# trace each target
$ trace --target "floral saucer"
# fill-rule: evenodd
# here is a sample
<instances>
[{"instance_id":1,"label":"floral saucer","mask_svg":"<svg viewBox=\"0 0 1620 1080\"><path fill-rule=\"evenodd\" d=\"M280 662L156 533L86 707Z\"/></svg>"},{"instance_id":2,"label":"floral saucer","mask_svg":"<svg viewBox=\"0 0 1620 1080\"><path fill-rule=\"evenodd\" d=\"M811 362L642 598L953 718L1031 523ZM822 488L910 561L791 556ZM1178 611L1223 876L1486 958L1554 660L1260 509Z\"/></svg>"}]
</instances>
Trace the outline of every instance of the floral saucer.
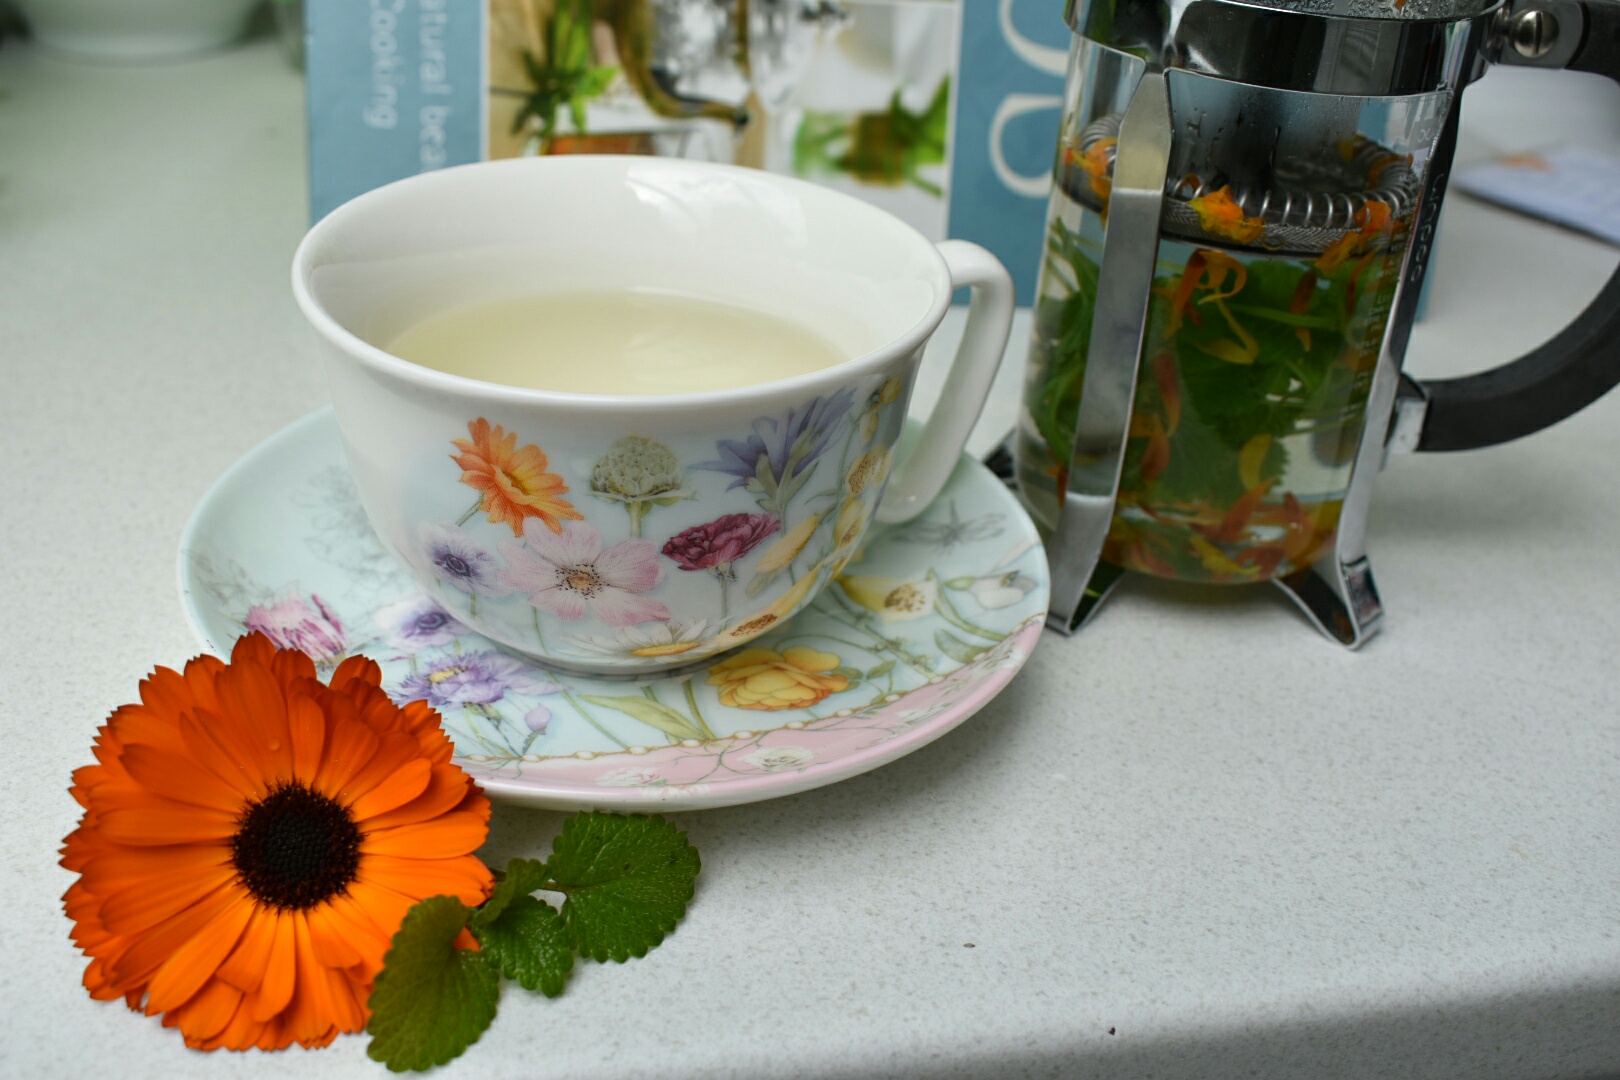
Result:
<instances>
[{"instance_id":1,"label":"floral saucer","mask_svg":"<svg viewBox=\"0 0 1620 1080\"><path fill-rule=\"evenodd\" d=\"M400 702L424 697L440 711L461 765L496 799L559 809L634 809L665 801L686 810L731 805L796 793L862 773L901 757L951 730L990 700L1022 666L1042 629L1047 603L1046 561L1035 528L1011 494L981 464L965 456L940 498L919 518L897 528L876 527L844 571L800 614L742 649L686 669L631 680L554 671L498 649L420 593L376 538L354 492L333 413L325 408L275 434L236 464L206 494L189 521L179 552L179 582L187 618L206 649L223 656L246 630L261 630L279 645L302 648L327 672L343 655L364 654L382 666L385 688ZM679 641L648 639L647 649L679 648Z\"/></svg>"}]
</instances>

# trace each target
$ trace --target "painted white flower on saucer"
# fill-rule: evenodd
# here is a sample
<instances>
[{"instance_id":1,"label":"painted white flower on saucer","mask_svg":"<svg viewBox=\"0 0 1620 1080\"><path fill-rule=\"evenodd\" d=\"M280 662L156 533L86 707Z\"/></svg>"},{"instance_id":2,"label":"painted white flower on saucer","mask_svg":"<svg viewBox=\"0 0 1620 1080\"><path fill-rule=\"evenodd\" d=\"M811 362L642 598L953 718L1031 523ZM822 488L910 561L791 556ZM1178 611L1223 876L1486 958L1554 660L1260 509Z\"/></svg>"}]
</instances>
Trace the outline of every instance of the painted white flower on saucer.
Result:
<instances>
[{"instance_id":1,"label":"painted white flower on saucer","mask_svg":"<svg viewBox=\"0 0 1620 1080\"><path fill-rule=\"evenodd\" d=\"M803 747L789 746L775 746L759 749L741 759L767 772L775 772L801 768L809 764L816 756L815 752Z\"/></svg>"},{"instance_id":2,"label":"painted white flower on saucer","mask_svg":"<svg viewBox=\"0 0 1620 1080\"><path fill-rule=\"evenodd\" d=\"M999 609L1011 606L1021 601L1037 587L1037 581L1028 575L1015 571L1008 571L1003 573L984 576L974 579L965 588L985 609Z\"/></svg>"},{"instance_id":3,"label":"painted white flower on saucer","mask_svg":"<svg viewBox=\"0 0 1620 1080\"><path fill-rule=\"evenodd\" d=\"M714 631L715 625L706 619L689 623L671 622L642 624L617 628L609 635L576 635L568 642L578 651L585 654L627 660L675 656L695 650L705 643Z\"/></svg>"},{"instance_id":4,"label":"painted white flower on saucer","mask_svg":"<svg viewBox=\"0 0 1620 1080\"><path fill-rule=\"evenodd\" d=\"M500 576L504 585L526 596L533 606L565 620L576 620L590 613L611 626L624 627L651 621L668 621L671 613L663 603L641 595L658 585L660 574L656 546L647 539L627 539L604 549L599 533L589 525L570 522L558 535L551 532L538 518L524 520L522 543L503 541L499 547L509 566Z\"/></svg>"}]
</instances>

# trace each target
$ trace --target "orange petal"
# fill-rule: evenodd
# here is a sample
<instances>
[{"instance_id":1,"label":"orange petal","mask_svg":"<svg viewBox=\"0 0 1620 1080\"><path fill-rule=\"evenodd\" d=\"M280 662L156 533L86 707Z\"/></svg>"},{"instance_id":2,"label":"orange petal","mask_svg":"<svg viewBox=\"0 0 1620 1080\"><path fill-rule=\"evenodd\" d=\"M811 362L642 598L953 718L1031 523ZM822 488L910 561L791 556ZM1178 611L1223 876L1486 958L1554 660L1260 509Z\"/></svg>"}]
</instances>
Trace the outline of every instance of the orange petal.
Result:
<instances>
[{"instance_id":1,"label":"orange petal","mask_svg":"<svg viewBox=\"0 0 1620 1080\"><path fill-rule=\"evenodd\" d=\"M262 754L267 765L266 777L274 783L293 780L291 738L282 688L264 664L234 664L217 679L216 687L221 699L221 719L228 721L234 720L242 727L236 736Z\"/></svg>"},{"instance_id":2,"label":"orange petal","mask_svg":"<svg viewBox=\"0 0 1620 1080\"><path fill-rule=\"evenodd\" d=\"M292 766L295 777L306 784L314 780L320 769L325 742L327 720L324 712L316 702L302 695L293 695L287 702L289 727L292 745Z\"/></svg>"},{"instance_id":3,"label":"orange petal","mask_svg":"<svg viewBox=\"0 0 1620 1080\"><path fill-rule=\"evenodd\" d=\"M278 649L269 665L272 675L285 689L307 679L314 679L317 673L313 660L301 651L296 649Z\"/></svg>"},{"instance_id":4,"label":"orange petal","mask_svg":"<svg viewBox=\"0 0 1620 1080\"><path fill-rule=\"evenodd\" d=\"M242 759L232 754L209 726L206 717L187 714L179 720L179 730L183 740L186 755L211 774L250 799L259 799L268 794L269 788L261 771L249 769Z\"/></svg>"},{"instance_id":5,"label":"orange petal","mask_svg":"<svg viewBox=\"0 0 1620 1080\"><path fill-rule=\"evenodd\" d=\"M230 664L235 665L240 664L255 663L267 666L273 662L277 650L267 636L260 632L252 632L238 639L233 646Z\"/></svg>"},{"instance_id":6,"label":"orange petal","mask_svg":"<svg viewBox=\"0 0 1620 1080\"><path fill-rule=\"evenodd\" d=\"M235 1015L243 996L241 991L217 978L210 982L190 1000L170 1015L175 1017L188 1045L193 1046L218 1034Z\"/></svg>"},{"instance_id":7,"label":"orange petal","mask_svg":"<svg viewBox=\"0 0 1620 1080\"><path fill-rule=\"evenodd\" d=\"M308 910L305 914L305 920L310 936L310 941L315 959L323 966L329 968L347 968L363 962L364 956L344 938L344 934L347 924L332 916L324 904Z\"/></svg>"},{"instance_id":8,"label":"orange petal","mask_svg":"<svg viewBox=\"0 0 1620 1080\"><path fill-rule=\"evenodd\" d=\"M193 707L217 712L218 698L215 683L220 672L225 671L225 662L216 657L204 655L188 660L182 672Z\"/></svg>"},{"instance_id":9,"label":"orange petal","mask_svg":"<svg viewBox=\"0 0 1620 1080\"><path fill-rule=\"evenodd\" d=\"M339 720L331 729L324 762L314 781L314 789L321 793L336 798L350 779L374 757L379 745L379 738L370 728L356 720Z\"/></svg>"},{"instance_id":10,"label":"orange petal","mask_svg":"<svg viewBox=\"0 0 1620 1080\"><path fill-rule=\"evenodd\" d=\"M257 906L251 919L230 956L222 963L216 975L245 993L251 993L260 987L269 963L275 940L276 924L279 917L274 910L263 906Z\"/></svg>"},{"instance_id":11,"label":"orange petal","mask_svg":"<svg viewBox=\"0 0 1620 1080\"><path fill-rule=\"evenodd\" d=\"M472 855L449 859L410 859L387 855L364 855L359 868L359 878L391 889L404 895L418 899L440 894L454 895L469 905L481 903L492 884L492 877L486 867Z\"/></svg>"},{"instance_id":12,"label":"orange petal","mask_svg":"<svg viewBox=\"0 0 1620 1080\"><path fill-rule=\"evenodd\" d=\"M266 1022L284 1010L292 998L296 973L296 951L293 918L290 914L278 913L274 917L274 939L256 996L251 999L251 1016L255 1021Z\"/></svg>"},{"instance_id":13,"label":"orange petal","mask_svg":"<svg viewBox=\"0 0 1620 1080\"><path fill-rule=\"evenodd\" d=\"M245 997L239 1003L227 1024L220 1032L197 1043L195 1048L203 1050L226 1049L236 1051L243 1051L254 1047L264 1030L264 1025L252 1019L248 1001Z\"/></svg>"},{"instance_id":14,"label":"orange petal","mask_svg":"<svg viewBox=\"0 0 1620 1080\"><path fill-rule=\"evenodd\" d=\"M420 759L419 748L415 739L406 733L395 731L381 733L377 753L342 788L337 800L352 807L356 801L400 770L408 763ZM419 787L408 797L413 797L426 787L427 774L423 772ZM384 805L383 810L392 808Z\"/></svg>"},{"instance_id":15,"label":"orange petal","mask_svg":"<svg viewBox=\"0 0 1620 1080\"><path fill-rule=\"evenodd\" d=\"M421 794L409 802L387 812L370 818L366 823L366 828L371 831L429 820L457 807L469 790L470 785L465 773L458 767L448 764L434 765L428 786Z\"/></svg>"},{"instance_id":16,"label":"orange petal","mask_svg":"<svg viewBox=\"0 0 1620 1080\"><path fill-rule=\"evenodd\" d=\"M226 886L216 891L190 909L183 911L146 931L137 938L123 940L128 943L128 949L110 959L112 981L124 992L148 983L156 971L180 948L195 935L199 927L205 925L230 906L241 902L241 892L233 886Z\"/></svg>"},{"instance_id":17,"label":"orange petal","mask_svg":"<svg viewBox=\"0 0 1620 1080\"><path fill-rule=\"evenodd\" d=\"M134 846L151 846L198 843L226 839L238 830L238 818L234 815L154 799L152 806L108 810L101 818L101 830L109 839Z\"/></svg>"},{"instance_id":18,"label":"orange petal","mask_svg":"<svg viewBox=\"0 0 1620 1080\"><path fill-rule=\"evenodd\" d=\"M332 1018L338 1031L346 1033L359 1031L364 1028L368 1018L368 1013L361 995L369 996L369 987L357 986L354 979L345 971L340 969L326 969L326 973L333 1013Z\"/></svg>"},{"instance_id":19,"label":"orange petal","mask_svg":"<svg viewBox=\"0 0 1620 1080\"><path fill-rule=\"evenodd\" d=\"M153 745L172 747L178 740L173 726L179 715L193 707L195 703L187 679L181 673L159 665L139 686L140 700L146 711L160 721L153 733L159 735Z\"/></svg>"},{"instance_id":20,"label":"orange petal","mask_svg":"<svg viewBox=\"0 0 1620 1080\"><path fill-rule=\"evenodd\" d=\"M193 760L179 753L167 752L151 746L136 744L126 748L120 759L130 776L153 792L178 801L231 813L239 813L244 804L244 794L204 769L199 769Z\"/></svg>"},{"instance_id":21,"label":"orange petal","mask_svg":"<svg viewBox=\"0 0 1620 1080\"><path fill-rule=\"evenodd\" d=\"M314 953L305 916L299 911L288 918L294 928L294 937L297 954L297 979L295 992L289 1006L288 1019L291 1036L304 1045L321 1039L333 1025L334 1008L326 969L319 964Z\"/></svg>"},{"instance_id":22,"label":"orange petal","mask_svg":"<svg viewBox=\"0 0 1620 1080\"><path fill-rule=\"evenodd\" d=\"M284 1048L292 1042L291 1037L287 1030L287 1026L283 1018L279 1016L263 1024L257 1043L253 1044L260 1050L276 1050Z\"/></svg>"},{"instance_id":23,"label":"orange petal","mask_svg":"<svg viewBox=\"0 0 1620 1080\"><path fill-rule=\"evenodd\" d=\"M198 929L195 934L170 957L155 974L149 987L148 1006L149 1011L168 1011L190 1000L212 977L234 948L253 913L253 905L245 899L238 899Z\"/></svg>"},{"instance_id":24,"label":"orange petal","mask_svg":"<svg viewBox=\"0 0 1620 1080\"><path fill-rule=\"evenodd\" d=\"M433 772L433 765L424 758L413 756L350 804L349 809L355 821L363 823L379 814L395 809L415 799L427 789ZM414 739L402 734L400 738L409 743L413 755L417 749ZM352 783L357 787L368 777L363 774ZM385 756L379 753L379 760Z\"/></svg>"},{"instance_id":25,"label":"orange petal","mask_svg":"<svg viewBox=\"0 0 1620 1080\"><path fill-rule=\"evenodd\" d=\"M342 691L349 682L357 679L376 687L381 685L381 669L375 662L364 656L356 654L346 658L335 669L329 683L333 689Z\"/></svg>"},{"instance_id":26,"label":"orange petal","mask_svg":"<svg viewBox=\"0 0 1620 1080\"><path fill-rule=\"evenodd\" d=\"M361 879L350 885L349 893L355 903L382 931L390 941L399 928L406 914L412 906L428 894L406 895L386 886Z\"/></svg>"},{"instance_id":27,"label":"orange petal","mask_svg":"<svg viewBox=\"0 0 1620 1080\"><path fill-rule=\"evenodd\" d=\"M85 888L98 896L107 896L129 884L153 882L172 874L187 874L228 863L230 859L230 850L225 844L208 844L134 848L116 847L92 854L81 870L81 880Z\"/></svg>"},{"instance_id":28,"label":"orange petal","mask_svg":"<svg viewBox=\"0 0 1620 1080\"><path fill-rule=\"evenodd\" d=\"M368 834L362 845L362 851L382 855L400 856L418 859L441 859L470 854L487 839L487 826L477 815L469 813L452 813L433 820Z\"/></svg>"},{"instance_id":29,"label":"orange petal","mask_svg":"<svg viewBox=\"0 0 1620 1080\"><path fill-rule=\"evenodd\" d=\"M235 867L225 864L201 868L184 873L177 872L156 880L141 880L107 896L101 907L101 919L107 930L120 935L135 935L191 907L217 889L236 879Z\"/></svg>"},{"instance_id":30,"label":"orange petal","mask_svg":"<svg viewBox=\"0 0 1620 1080\"><path fill-rule=\"evenodd\" d=\"M390 942L391 935L382 929L375 918L357 903L351 894L345 893L332 897L327 903L323 918L331 924L331 930L339 935L360 954L360 959L350 968L363 969L366 978L372 978L380 967Z\"/></svg>"}]
</instances>

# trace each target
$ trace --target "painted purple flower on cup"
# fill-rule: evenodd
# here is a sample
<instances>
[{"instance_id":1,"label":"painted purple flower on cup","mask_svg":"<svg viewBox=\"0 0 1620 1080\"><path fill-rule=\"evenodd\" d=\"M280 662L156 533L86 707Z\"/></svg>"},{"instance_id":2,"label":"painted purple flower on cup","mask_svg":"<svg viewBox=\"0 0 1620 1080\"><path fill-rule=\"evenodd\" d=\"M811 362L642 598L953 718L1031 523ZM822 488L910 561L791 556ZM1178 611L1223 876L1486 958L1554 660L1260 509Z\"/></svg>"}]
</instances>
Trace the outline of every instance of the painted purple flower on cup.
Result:
<instances>
[{"instance_id":1,"label":"painted purple flower on cup","mask_svg":"<svg viewBox=\"0 0 1620 1080\"><path fill-rule=\"evenodd\" d=\"M500 578L506 586L526 596L533 606L565 620L577 620L589 612L608 625L621 627L649 621L667 621L672 617L665 604L642 595L656 586L661 575L654 543L643 539L627 539L604 549L599 533L589 525L572 521L557 535L533 518L525 520L522 543L504 542L499 546L509 565Z\"/></svg>"},{"instance_id":2,"label":"painted purple flower on cup","mask_svg":"<svg viewBox=\"0 0 1620 1080\"><path fill-rule=\"evenodd\" d=\"M501 700L509 693L532 696L541 696L560 692L562 687L513 657L492 650L458 654L447 654L434 658L404 679L392 696L400 704L423 699L437 710L490 705Z\"/></svg>"},{"instance_id":3,"label":"painted purple flower on cup","mask_svg":"<svg viewBox=\"0 0 1620 1080\"><path fill-rule=\"evenodd\" d=\"M451 615L433 598L421 593L415 593L376 611L372 617L390 647L414 653L430 648L448 646L455 638L470 633L469 629Z\"/></svg>"},{"instance_id":4,"label":"painted purple flower on cup","mask_svg":"<svg viewBox=\"0 0 1620 1080\"><path fill-rule=\"evenodd\" d=\"M524 722L533 737L541 736L546 732L552 715L551 711L543 704L537 704L524 715Z\"/></svg>"},{"instance_id":5,"label":"painted purple flower on cup","mask_svg":"<svg viewBox=\"0 0 1620 1080\"><path fill-rule=\"evenodd\" d=\"M718 460L700 463L695 468L728 474L735 478L726 490L742 487L759 496L760 505L784 518L790 501L808 479L813 466L828 445L853 402L854 388L845 388L830 396L818 397L779 416L758 418L752 423L753 433L741 440L717 440Z\"/></svg>"},{"instance_id":6,"label":"painted purple flower on cup","mask_svg":"<svg viewBox=\"0 0 1620 1080\"><path fill-rule=\"evenodd\" d=\"M299 596L288 596L271 604L251 606L243 619L245 630L264 634L276 647L296 649L305 653L318 663L331 662L345 651L344 630L340 620L313 592L307 601Z\"/></svg>"},{"instance_id":7,"label":"painted purple flower on cup","mask_svg":"<svg viewBox=\"0 0 1620 1080\"><path fill-rule=\"evenodd\" d=\"M499 574L499 565L493 555L461 527L440 523L427 523L420 528L419 537L426 561L440 578L458 590L473 597L473 611L476 615L476 596L495 597L504 596L510 591L502 585Z\"/></svg>"},{"instance_id":8,"label":"painted purple flower on cup","mask_svg":"<svg viewBox=\"0 0 1620 1080\"><path fill-rule=\"evenodd\" d=\"M782 520L774 513L754 514L738 513L723 516L708 523L691 527L669 539L662 549L663 554L673 559L683 571L709 570L718 578L721 592L721 619L727 616L727 582L736 579L732 564L746 555L765 539L780 530Z\"/></svg>"}]
</instances>

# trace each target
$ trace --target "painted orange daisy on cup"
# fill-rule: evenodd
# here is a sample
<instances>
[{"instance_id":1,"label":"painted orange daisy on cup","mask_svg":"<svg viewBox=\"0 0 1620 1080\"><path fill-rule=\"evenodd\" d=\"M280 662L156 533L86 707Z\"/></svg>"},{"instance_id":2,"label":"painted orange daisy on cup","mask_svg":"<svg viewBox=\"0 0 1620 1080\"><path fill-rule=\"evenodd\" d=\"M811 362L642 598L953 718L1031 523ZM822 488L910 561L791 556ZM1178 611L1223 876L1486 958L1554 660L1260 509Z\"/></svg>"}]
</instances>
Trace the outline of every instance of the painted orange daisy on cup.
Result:
<instances>
[{"instance_id":1,"label":"painted orange daisy on cup","mask_svg":"<svg viewBox=\"0 0 1620 1080\"><path fill-rule=\"evenodd\" d=\"M193 659L181 673L159 667L140 687L140 703L120 707L97 733L96 764L75 771L72 793L85 810L78 828L64 842L62 865L80 875L63 898L76 943L91 958L83 980L94 999L118 999L181 1030L187 1044L198 1049L315 1047L365 1027L371 984L407 909L424 898L445 893L475 906L491 891L492 874L473 854L487 836L490 803L452 760L452 744L425 702L397 707L380 688L380 670L370 659L349 658L322 684L309 657L255 634L238 641L229 664L208 656Z\"/></svg>"},{"instance_id":2,"label":"painted orange daisy on cup","mask_svg":"<svg viewBox=\"0 0 1620 1080\"><path fill-rule=\"evenodd\" d=\"M480 500L462 519L462 523L481 509L493 523L509 525L515 537L521 537L525 518L537 517L554 533L561 533L564 520L583 520L583 515L563 496L570 490L561 476L548 470L548 458L535 443L517 447L517 435L481 417L468 423L470 438L451 440L461 453L450 455L463 471L459 481L481 492Z\"/></svg>"}]
</instances>

